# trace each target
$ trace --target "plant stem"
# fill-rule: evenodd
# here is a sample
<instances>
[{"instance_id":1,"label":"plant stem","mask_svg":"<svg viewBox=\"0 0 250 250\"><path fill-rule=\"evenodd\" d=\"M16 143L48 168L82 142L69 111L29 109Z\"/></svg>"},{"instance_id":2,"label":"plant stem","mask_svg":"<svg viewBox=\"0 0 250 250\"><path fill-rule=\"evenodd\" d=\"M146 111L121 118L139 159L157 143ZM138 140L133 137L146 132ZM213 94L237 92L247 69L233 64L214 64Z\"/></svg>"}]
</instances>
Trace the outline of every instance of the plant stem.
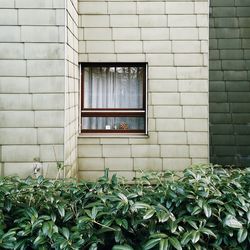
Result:
<instances>
[{"instance_id":1,"label":"plant stem","mask_svg":"<svg viewBox=\"0 0 250 250\"><path fill-rule=\"evenodd\" d=\"M108 226L102 224L94 220L93 219L93 223L94 223L105 228L112 230L112 231L116 231L116 230Z\"/></svg>"}]
</instances>

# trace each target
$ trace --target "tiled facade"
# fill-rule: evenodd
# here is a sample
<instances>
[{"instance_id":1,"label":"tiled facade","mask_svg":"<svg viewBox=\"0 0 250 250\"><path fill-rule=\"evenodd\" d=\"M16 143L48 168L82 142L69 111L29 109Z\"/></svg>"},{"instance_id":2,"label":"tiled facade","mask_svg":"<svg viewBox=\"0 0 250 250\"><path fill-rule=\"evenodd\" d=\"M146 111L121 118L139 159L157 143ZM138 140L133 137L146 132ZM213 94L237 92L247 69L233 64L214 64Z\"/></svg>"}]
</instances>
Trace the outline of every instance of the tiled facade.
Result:
<instances>
[{"instance_id":1,"label":"tiled facade","mask_svg":"<svg viewBox=\"0 0 250 250\"><path fill-rule=\"evenodd\" d=\"M67 23L66 28L65 42L66 46L65 55L66 63L65 68L66 66L65 101L65 117L64 152L65 175L67 177L73 176L77 176L77 146L78 124L79 107L78 106L79 83L78 48L78 4L77 0L68 0L66 3L66 18L65 22Z\"/></svg>"},{"instance_id":2,"label":"tiled facade","mask_svg":"<svg viewBox=\"0 0 250 250\"><path fill-rule=\"evenodd\" d=\"M78 131L78 81L79 77L78 68L78 29L77 1L59 1L55 0L29 1L17 0L15 1L0 1L0 9L0 37L0 119L0 140L2 171L3 175L17 174L23 177L32 174L35 159L42 162L42 174L48 177L55 177L57 173L56 161L63 162L67 165L65 175L76 175L76 135Z\"/></svg>"},{"instance_id":3,"label":"tiled facade","mask_svg":"<svg viewBox=\"0 0 250 250\"><path fill-rule=\"evenodd\" d=\"M210 30L210 139L210 148L211 162L226 165L250 166L250 1L242 0L231 1L233 0L215 1L211 1Z\"/></svg>"},{"instance_id":4,"label":"tiled facade","mask_svg":"<svg viewBox=\"0 0 250 250\"><path fill-rule=\"evenodd\" d=\"M115 172L130 179L136 175L136 171L145 170L161 171L168 169L180 170L193 163L208 162L208 1L153 0L149 1L127 0L92 1L60 0L5 0L0 2L0 134L0 161L2 165L2 175L17 174L25 176L33 172L34 158L39 158L43 165L43 172L52 177L56 175L56 161L63 161L66 166L65 176L76 176L78 164L80 178L93 179L103 174L104 167L110 168L111 174ZM101 136L95 137L79 135L79 62L148 62L148 94L148 135L120 137L110 136Z\"/></svg>"},{"instance_id":5,"label":"tiled facade","mask_svg":"<svg viewBox=\"0 0 250 250\"><path fill-rule=\"evenodd\" d=\"M181 170L191 164L208 162L208 5L207 1L85 1L79 1L79 62L148 62L148 136L142 137L111 138L100 137L95 138L80 136L78 140L78 152L79 176L92 179L103 174L104 167L109 168L111 173L117 173L130 179L136 176L136 172L142 170L149 170L160 171L168 169Z\"/></svg>"},{"instance_id":6,"label":"tiled facade","mask_svg":"<svg viewBox=\"0 0 250 250\"><path fill-rule=\"evenodd\" d=\"M34 158L39 158L43 165L43 174L47 173L47 177L54 177L57 171L55 161L55 154L58 161L64 161L64 129L65 125L64 121L65 117L65 61L64 56L65 52L64 1L44 1L12 0L0 2L0 59L0 140L2 171L4 175L17 174L23 177L33 173Z\"/></svg>"}]
</instances>

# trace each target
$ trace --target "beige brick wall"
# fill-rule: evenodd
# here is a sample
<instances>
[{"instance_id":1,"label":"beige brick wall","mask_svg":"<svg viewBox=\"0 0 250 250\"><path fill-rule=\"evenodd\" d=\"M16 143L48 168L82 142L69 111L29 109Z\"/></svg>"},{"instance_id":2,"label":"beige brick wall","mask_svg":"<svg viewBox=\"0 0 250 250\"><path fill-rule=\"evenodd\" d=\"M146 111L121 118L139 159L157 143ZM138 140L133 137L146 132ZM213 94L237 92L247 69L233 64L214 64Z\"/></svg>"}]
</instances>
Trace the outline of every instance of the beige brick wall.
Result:
<instances>
[{"instance_id":1,"label":"beige brick wall","mask_svg":"<svg viewBox=\"0 0 250 250\"><path fill-rule=\"evenodd\" d=\"M77 143L79 104L79 79L78 62L148 62L148 135L140 137L129 136L125 138L107 137L88 138L90 137L78 137L79 177L92 179L101 175L105 167L110 168L111 172L130 178L135 176L138 169L159 171L167 169L181 170L189 164L208 161L208 31L208 4L206 0L170 0L146 0L142 1L134 0L78 0L9 0L0 2L0 166L1 175L18 174L24 177L32 173L34 158L39 158L43 164L43 171L50 177L56 176L56 160L64 162L67 166L64 176L75 176L77 172Z\"/></svg>"},{"instance_id":2,"label":"beige brick wall","mask_svg":"<svg viewBox=\"0 0 250 250\"><path fill-rule=\"evenodd\" d=\"M78 16L76 11L77 7L77 1L51 0L5 0L0 2L0 167L0 174L4 175L17 174L22 177L33 174L34 158L39 158L43 165L43 174L49 177L55 177L57 173L55 161L59 161L76 166L76 149L77 113L77 98L78 61L77 50L78 46L77 37L77 30ZM75 116L72 120L69 114L73 109Z\"/></svg>"},{"instance_id":3,"label":"beige brick wall","mask_svg":"<svg viewBox=\"0 0 250 250\"><path fill-rule=\"evenodd\" d=\"M143 170L161 171L166 169L181 170L191 164L208 162L208 47L208 1L147 0L117 0L101 1L79 0L79 62L148 62L148 136L120 138L112 137L100 137L92 138L82 135L78 140L79 174L80 178L94 179L102 174L105 167L109 168L111 172L130 178L136 176L136 171Z\"/></svg>"},{"instance_id":4,"label":"beige brick wall","mask_svg":"<svg viewBox=\"0 0 250 250\"><path fill-rule=\"evenodd\" d=\"M66 166L65 177L77 177L77 146L78 124L78 116L79 112L78 103L79 79L78 64L78 4L76 0L67 0L66 17L67 21L66 32L65 37L66 35L66 74L65 97L65 121L64 152L64 162Z\"/></svg>"}]
</instances>

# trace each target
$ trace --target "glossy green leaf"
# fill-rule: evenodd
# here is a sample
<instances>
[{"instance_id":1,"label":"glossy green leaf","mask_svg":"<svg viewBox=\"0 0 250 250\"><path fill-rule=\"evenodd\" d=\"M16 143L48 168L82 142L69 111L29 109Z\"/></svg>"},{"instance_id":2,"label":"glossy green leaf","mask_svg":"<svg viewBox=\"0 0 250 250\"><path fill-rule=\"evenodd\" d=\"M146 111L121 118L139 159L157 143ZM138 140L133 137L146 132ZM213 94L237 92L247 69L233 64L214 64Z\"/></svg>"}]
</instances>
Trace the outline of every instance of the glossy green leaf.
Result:
<instances>
[{"instance_id":1,"label":"glossy green leaf","mask_svg":"<svg viewBox=\"0 0 250 250\"><path fill-rule=\"evenodd\" d=\"M191 239L192 243L197 243L199 241L200 237L200 232L198 231L193 231L191 235Z\"/></svg>"},{"instance_id":2,"label":"glossy green leaf","mask_svg":"<svg viewBox=\"0 0 250 250\"><path fill-rule=\"evenodd\" d=\"M189 224L195 229L197 230L198 228L197 224L193 221L190 219L187 220L188 224Z\"/></svg>"},{"instance_id":3,"label":"glossy green leaf","mask_svg":"<svg viewBox=\"0 0 250 250\"><path fill-rule=\"evenodd\" d=\"M249 222L250 224L250 209L247 213L248 224Z\"/></svg>"},{"instance_id":4,"label":"glossy green leaf","mask_svg":"<svg viewBox=\"0 0 250 250\"><path fill-rule=\"evenodd\" d=\"M41 228L43 221L44 220L37 219L32 225L32 230L34 230L40 228Z\"/></svg>"},{"instance_id":5,"label":"glossy green leaf","mask_svg":"<svg viewBox=\"0 0 250 250\"><path fill-rule=\"evenodd\" d=\"M213 232L213 231L207 228L201 228L200 231L205 234L208 235L210 235L214 237L214 238L218 238L217 237Z\"/></svg>"},{"instance_id":6,"label":"glossy green leaf","mask_svg":"<svg viewBox=\"0 0 250 250\"><path fill-rule=\"evenodd\" d=\"M235 216L236 212L235 214L235 210L231 205L225 204L224 206L229 213L234 216Z\"/></svg>"},{"instance_id":7,"label":"glossy green leaf","mask_svg":"<svg viewBox=\"0 0 250 250\"><path fill-rule=\"evenodd\" d=\"M163 223L167 221L168 221L169 217L170 219L170 214L165 212L166 211L160 211L156 213L158 214L157 215L159 222Z\"/></svg>"},{"instance_id":8,"label":"glossy green leaf","mask_svg":"<svg viewBox=\"0 0 250 250\"><path fill-rule=\"evenodd\" d=\"M94 243L90 246L89 250L97 250L98 248L96 243Z\"/></svg>"},{"instance_id":9,"label":"glossy green leaf","mask_svg":"<svg viewBox=\"0 0 250 250\"><path fill-rule=\"evenodd\" d=\"M12 206L12 202L9 200L5 200L4 207L4 209L8 211L9 212L11 210Z\"/></svg>"},{"instance_id":10,"label":"glossy green leaf","mask_svg":"<svg viewBox=\"0 0 250 250\"><path fill-rule=\"evenodd\" d=\"M91 218L94 219L95 219L98 213L98 211L97 207L93 207L91 213Z\"/></svg>"},{"instance_id":11,"label":"glossy green leaf","mask_svg":"<svg viewBox=\"0 0 250 250\"><path fill-rule=\"evenodd\" d=\"M51 213L51 218L54 223L56 220L56 214L55 213Z\"/></svg>"},{"instance_id":12,"label":"glossy green leaf","mask_svg":"<svg viewBox=\"0 0 250 250\"><path fill-rule=\"evenodd\" d=\"M67 249L68 243L68 242L69 241L65 240L61 242L63 243L60 244L60 249Z\"/></svg>"},{"instance_id":13,"label":"glossy green leaf","mask_svg":"<svg viewBox=\"0 0 250 250\"><path fill-rule=\"evenodd\" d=\"M124 204L122 211L122 214L126 214L129 208L128 204Z\"/></svg>"},{"instance_id":14,"label":"glossy green leaf","mask_svg":"<svg viewBox=\"0 0 250 250\"><path fill-rule=\"evenodd\" d=\"M128 203L128 199L127 198L124 194L120 193L117 194L120 199L126 203Z\"/></svg>"},{"instance_id":15,"label":"glossy green leaf","mask_svg":"<svg viewBox=\"0 0 250 250\"><path fill-rule=\"evenodd\" d=\"M161 240L162 239L158 238L156 239L152 239L147 242L143 247L143 250L147 250L151 249L157 245L158 245Z\"/></svg>"},{"instance_id":16,"label":"glossy green leaf","mask_svg":"<svg viewBox=\"0 0 250 250\"><path fill-rule=\"evenodd\" d=\"M37 219L38 218L38 214L35 208L31 207L30 207L26 209L25 212L30 218L34 217L34 219Z\"/></svg>"},{"instance_id":17,"label":"glossy green leaf","mask_svg":"<svg viewBox=\"0 0 250 250\"><path fill-rule=\"evenodd\" d=\"M195 215L199 214L202 210L199 206L196 206L193 210L191 214L191 215Z\"/></svg>"},{"instance_id":18,"label":"glossy green leaf","mask_svg":"<svg viewBox=\"0 0 250 250\"><path fill-rule=\"evenodd\" d=\"M152 234L151 233L150 238L166 238L169 236L163 233L154 233L156 234Z\"/></svg>"},{"instance_id":19,"label":"glossy green leaf","mask_svg":"<svg viewBox=\"0 0 250 250\"><path fill-rule=\"evenodd\" d=\"M5 241L4 240L12 237L17 233L14 231L10 231L6 233L2 236L1 241Z\"/></svg>"},{"instance_id":20,"label":"glossy green leaf","mask_svg":"<svg viewBox=\"0 0 250 250\"><path fill-rule=\"evenodd\" d=\"M42 184L44 180L44 178L41 174L39 177L38 175L37 182L40 184Z\"/></svg>"},{"instance_id":21,"label":"glossy green leaf","mask_svg":"<svg viewBox=\"0 0 250 250\"><path fill-rule=\"evenodd\" d=\"M182 237L181 242L182 245L186 245L191 239L192 238L191 233L192 232L187 231L189 232L185 232Z\"/></svg>"},{"instance_id":22,"label":"glossy green leaf","mask_svg":"<svg viewBox=\"0 0 250 250\"><path fill-rule=\"evenodd\" d=\"M0 247L3 249L12 249L10 250L14 249L14 243L12 242L4 242L0 244Z\"/></svg>"},{"instance_id":23,"label":"glossy green leaf","mask_svg":"<svg viewBox=\"0 0 250 250\"><path fill-rule=\"evenodd\" d=\"M127 245L114 245L112 248L112 250L134 250L131 246Z\"/></svg>"},{"instance_id":24,"label":"glossy green leaf","mask_svg":"<svg viewBox=\"0 0 250 250\"><path fill-rule=\"evenodd\" d=\"M205 215L207 218L211 217L212 213L212 211L211 207L207 204L205 203L203 206L203 208Z\"/></svg>"},{"instance_id":25,"label":"glossy green leaf","mask_svg":"<svg viewBox=\"0 0 250 250\"><path fill-rule=\"evenodd\" d=\"M66 213L63 219L63 222L66 222L73 218L73 216L74 216L72 212L70 211L71 212L66 212Z\"/></svg>"},{"instance_id":26,"label":"glossy green leaf","mask_svg":"<svg viewBox=\"0 0 250 250\"><path fill-rule=\"evenodd\" d=\"M19 240L15 243L14 250L18 250L16 249L20 250L24 250L27 249L27 239L21 239L23 240Z\"/></svg>"},{"instance_id":27,"label":"glossy green leaf","mask_svg":"<svg viewBox=\"0 0 250 250\"><path fill-rule=\"evenodd\" d=\"M68 241L70 233L68 228L63 227L62 229L62 233L64 237L65 237Z\"/></svg>"},{"instance_id":28,"label":"glossy green leaf","mask_svg":"<svg viewBox=\"0 0 250 250\"><path fill-rule=\"evenodd\" d=\"M166 203L166 207L169 209L171 207L172 203L171 199L170 201L169 199Z\"/></svg>"},{"instance_id":29,"label":"glossy green leaf","mask_svg":"<svg viewBox=\"0 0 250 250\"><path fill-rule=\"evenodd\" d=\"M213 204L224 205L224 202L220 200L216 199L210 199L208 202L208 204Z\"/></svg>"},{"instance_id":30,"label":"glossy green leaf","mask_svg":"<svg viewBox=\"0 0 250 250\"><path fill-rule=\"evenodd\" d=\"M232 228L236 228L238 229L242 228L242 225L234 216L228 215L225 219L224 221L225 225Z\"/></svg>"},{"instance_id":31,"label":"glossy green leaf","mask_svg":"<svg viewBox=\"0 0 250 250\"><path fill-rule=\"evenodd\" d=\"M174 248L178 250L182 250L182 247L180 243L177 238L173 237L169 237L168 239L170 243Z\"/></svg>"},{"instance_id":32,"label":"glossy green leaf","mask_svg":"<svg viewBox=\"0 0 250 250\"><path fill-rule=\"evenodd\" d=\"M57 208L59 213L62 218L65 216L65 210L63 206L59 204L58 204Z\"/></svg>"},{"instance_id":33,"label":"glossy green leaf","mask_svg":"<svg viewBox=\"0 0 250 250\"><path fill-rule=\"evenodd\" d=\"M40 245L44 244L45 242L46 244L46 238L44 236L40 235L35 239L35 241L33 243L36 248Z\"/></svg>"},{"instance_id":34,"label":"glossy green leaf","mask_svg":"<svg viewBox=\"0 0 250 250\"><path fill-rule=\"evenodd\" d=\"M95 202L91 202L86 205L85 208L92 208L97 206L101 204L100 203L99 201Z\"/></svg>"},{"instance_id":35,"label":"glossy green leaf","mask_svg":"<svg viewBox=\"0 0 250 250\"><path fill-rule=\"evenodd\" d=\"M125 207L123 206L127 203L124 203L122 200L121 203L120 201L116 207L117 210L119 210L123 207Z\"/></svg>"},{"instance_id":36,"label":"glossy green leaf","mask_svg":"<svg viewBox=\"0 0 250 250\"><path fill-rule=\"evenodd\" d=\"M168 250L169 248L169 243L168 239L161 239L159 247L159 250Z\"/></svg>"},{"instance_id":37,"label":"glossy green leaf","mask_svg":"<svg viewBox=\"0 0 250 250\"><path fill-rule=\"evenodd\" d=\"M121 243L123 236L122 232L119 230L118 229L115 233L115 239L116 243Z\"/></svg>"},{"instance_id":38,"label":"glossy green leaf","mask_svg":"<svg viewBox=\"0 0 250 250\"><path fill-rule=\"evenodd\" d=\"M239 243L241 243L245 241L248 235L248 233L247 229L243 228L242 228L240 229L239 230L237 235L237 239Z\"/></svg>"},{"instance_id":39,"label":"glossy green leaf","mask_svg":"<svg viewBox=\"0 0 250 250\"><path fill-rule=\"evenodd\" d=\"M46 223L43 223L42 230L43 234L46 236L50 234L51 228L50 230L51 226L48 222L44 222Z\"/></svg>"},{"instance_id":40,"label":"glossy green leaf","mask_svg":"<svg viewBox=\"0 0 250 250\"><path fill-rule=\"evenodd\" d=\"M201 209L203 206L204 200L203 199L199 199L198 201L198 205Z\"/></svg>"},{"instance_id":41,"label":"glossy green leaf","mask_svg":"<svg viewBox=\"0 0 250 250\"><path fill-rule=\"evenodd\" d=\"M128 221L126 219L122 219L122 224L121 224L123 228L127 230L128 228Z\"/></svg>"},{"instance_id":42,"label":"glossy green leaf","mask_svg":"<svg viewBox=\"0 0 250 250\"><path fill-rule=\"evenodd\" d=\"M175 232L177 229L177 225L176 221L169 221L169 222L171 233L175 233Z\"/></svg>"},{"instance_id":43,"label":"glossy green leaf","mask_svg":"<svg viewBox=\"0 0 250 250\"><path fill-rule=\"evenodd\" d=\"M122 224L122 220L119 218L115 220L118 225L121 226Z\"/></svg>"},{"instance_id":44,"label":"glossy green leaf","mask_svg":"<svg viewBox=\"0 0 250 250\"><path fill-rule=\"evenodd\" d=\"M42 215L44 216L40 216L39 219L46 221L47 220L51 220L51 217L46 215Z\"/></svg>"},{"instance_id":45,"label":"glossy green leaf","mask_svg":"<svg viewBox=\"0 0 250 250\"><path fill-rule=\"evenodd\" d=\"M151 209L147 211L143 217L144 220L150 219L155 213L155 209Z\"/></svg>"},{"instance_id":46,"label":"glossy green leaf","mask_svg":"<svg viewBox=\"0 0 250 250\"><path fill-rule=\"evenodd\" d=\"M146 209L150 208L150 205L149 205L145 203L139 202L135 202L137 203L134 203L133 207L136 209Z\"/></svg>"}]
</instances>

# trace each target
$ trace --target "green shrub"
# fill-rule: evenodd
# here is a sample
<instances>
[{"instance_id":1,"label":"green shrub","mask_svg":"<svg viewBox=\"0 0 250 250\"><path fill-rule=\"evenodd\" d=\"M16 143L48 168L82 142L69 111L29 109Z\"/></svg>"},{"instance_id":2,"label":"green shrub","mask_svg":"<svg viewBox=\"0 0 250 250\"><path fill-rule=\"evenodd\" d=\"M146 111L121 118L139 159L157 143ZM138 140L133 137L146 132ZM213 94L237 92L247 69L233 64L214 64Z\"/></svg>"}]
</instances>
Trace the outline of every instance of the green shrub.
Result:
<instances>
[{"instance_id":1,"label":"green shrub","mask_svg":"<svg viewBox=\"0 0 250 250\"><path fill-rule=\"evenodd\" d=\"M24 180L14 177L3 177L0 181L0 249L90 249L137 250L158 249L162 250L177 249L250 249L250 169L241 170L237 169L227 170L219 167L207 166L197 166L185 170L181 178L172 172L147 174L136 180L134 184L130 185L114 176L110 180L106 174L95 183L70 180L48 180L41 177L37 179L28 178Z\"/></svg>"}]
</instances>

